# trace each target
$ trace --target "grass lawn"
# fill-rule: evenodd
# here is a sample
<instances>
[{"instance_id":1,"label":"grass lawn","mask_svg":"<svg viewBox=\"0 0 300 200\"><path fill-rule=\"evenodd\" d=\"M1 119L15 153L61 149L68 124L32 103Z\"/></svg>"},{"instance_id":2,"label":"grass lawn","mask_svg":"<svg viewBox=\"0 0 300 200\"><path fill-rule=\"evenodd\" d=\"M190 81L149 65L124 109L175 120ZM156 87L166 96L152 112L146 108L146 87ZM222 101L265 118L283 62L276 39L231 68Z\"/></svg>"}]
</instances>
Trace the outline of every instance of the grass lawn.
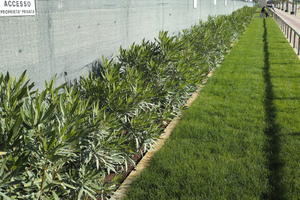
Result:
<instances>
[{"instance_id":1,"label":"grass lawn","mask_svg":"<svg viewBox=\"0 0 300 200\"><path fill-rule=\"evenodd\" d=\"M289 45L274 21L270 19L265 20L256 17L222 64L216 71L192 107L185 111L180 122L164 147L152 159L150 165L133 184L125 199L130 200L169 200L173 199L190 200L222 200L287 199L285 200L300 199L300 83L300 62Z\"/></svg>"},{"instance_id":2,"label":"grass lawn","mask_svg":"<svg viewBox=\"0 0 300 200\"><path fill-rule=\"evenodd\" d=\"M276 23L272 20L268 20L266 24L267 29L269 57L269 70L272 93L273 117L274 119L270 125L274 127L270 145L271 175L271 185L273 185L273 199L282 199L289 200L300 199L300 80L300 62L290 46L279 29Z\"/></svg>"}]
</instances>

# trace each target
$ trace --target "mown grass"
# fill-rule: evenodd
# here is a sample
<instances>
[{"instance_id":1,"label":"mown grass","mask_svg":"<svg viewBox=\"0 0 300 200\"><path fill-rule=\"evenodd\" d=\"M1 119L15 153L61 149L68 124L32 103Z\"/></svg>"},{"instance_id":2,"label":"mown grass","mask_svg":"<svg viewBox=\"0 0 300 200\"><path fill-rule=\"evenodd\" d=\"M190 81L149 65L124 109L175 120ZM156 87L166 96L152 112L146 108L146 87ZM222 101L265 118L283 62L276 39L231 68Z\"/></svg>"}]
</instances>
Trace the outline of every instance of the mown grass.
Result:
<instances>
[{"instance_id":1,"label":"mown grass","mask_svg":"<svg viewBox=\"0 0 300 200\"><path fill-rule=\"evenodd\" d=\"M216 200L229 199L233 200L250 199L260 199L269 193L268 170L269 164L268 155L265 151L269 143L270 136L265 133L269 117L265 114L265 91L266 87L264 74L266 74L264 44L264 34L263 19L255 18L245 33L226 58L221 67L217 70L205 88L201 91L201 95L192 106L183 114L182 119L163 149L154 156L149 166L133 184L125 199L130 200L151 199L155 200L162 199L182 199L190 200L195 199Z\"/></svg>"},{"instance_id":2,"label":"mown grass","mask_svg":"<svg viewBox=\"0 0 300 200\"><path fill-rule=\"evenodd\" d=\"M296 199L300 199L300 116L300 86L299 82L300 78L300 62L290 46L279 29L276 23L272 20L267 20L266 26L268 39L267 43L269 55L269 73L272 92L272 101L270 102L273 106L273 124L269 124L274 127L273 129L273 133L270 137L270 171L271 169L270 184L272 185L271 196L272 199L282 199L287 200Z\"/></svg>"}]
</instances>

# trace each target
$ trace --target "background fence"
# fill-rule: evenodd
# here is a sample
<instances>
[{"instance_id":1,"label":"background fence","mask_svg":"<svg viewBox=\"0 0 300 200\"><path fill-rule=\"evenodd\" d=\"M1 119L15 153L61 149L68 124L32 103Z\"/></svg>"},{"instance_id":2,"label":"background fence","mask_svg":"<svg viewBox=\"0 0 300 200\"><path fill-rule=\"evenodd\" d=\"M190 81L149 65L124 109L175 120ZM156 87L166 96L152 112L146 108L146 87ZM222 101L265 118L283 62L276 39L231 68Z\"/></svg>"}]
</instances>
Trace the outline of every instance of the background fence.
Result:
<instances>
[{"instance_id":1,"label":"background fence","mask_svg":"<svg viewBox=\"0 0 300 200\"><path fill-rule=\"evenodd\" d=\"M298 32L294 29L286 22L279 16L274 12L272 12L274 18L277 22L280 28L283 32L286 37L291 45L295 50L298 56L299 54L300 56L300 33Z\"/></svg>"},{"instance_id":2,"label":"background fence","mask_svg":"<svg viewBox=\"0 0 300 200\"><path fill-rule=\"evenodd\" d=\"M194 24L200 20L206 20L209 15L228 14L237 9L247 5L251 6L253 4L242 1L224 0L192 0L78 0L36 0L37 16L22 17L0 17L0 72L4 72L8 71L15 75L19 74L26 69L30 78L37 82L38 86L42 84L44 80L48 80L56 74L60 82L66 80L75 78L89 70L89 63L102 56L111 56L116 53L120 46L125 48L134 42L139 42L144 38L152 40L157 35L160 30L167 30L171 33L175 33ZM198 8L194 8L196 2Z\"/></svg>"}]
</instances>

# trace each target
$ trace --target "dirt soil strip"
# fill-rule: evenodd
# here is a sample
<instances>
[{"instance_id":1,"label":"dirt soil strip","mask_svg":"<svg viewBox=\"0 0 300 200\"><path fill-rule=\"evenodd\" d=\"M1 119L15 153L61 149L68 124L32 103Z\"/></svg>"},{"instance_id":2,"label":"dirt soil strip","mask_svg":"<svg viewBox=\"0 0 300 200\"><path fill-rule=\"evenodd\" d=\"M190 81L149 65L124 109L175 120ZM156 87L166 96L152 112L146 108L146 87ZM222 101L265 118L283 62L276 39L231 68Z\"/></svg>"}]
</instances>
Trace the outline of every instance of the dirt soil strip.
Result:
<instances>
[{"instance_id":1,"label":"dirt soil strip","mask_svg":"<svg viewBox=\"0 0 300 200\"><path fill-rule=\"evenodd\" d=\"M178 116L174 118L164 130L163 134L159 137L156 143L152 149L147 152L137 165L131 172L129 175L120 186L118 189L110 199L111 200L120 200L125 197L126 193L130 187L130 186L133 182L148 165L150 161L156 152L158 152L164 145L166 141L170 136L172 132L180 120L180 116ZM207 82L208 78L212 76L214 70L213 70L208 73L207 78L203 80L201 85L200 85L198 91L194 92L185 105L186 107L190 107L195 100L196 100L199 95L201 90Z\"/></svg>"}]
</instances>

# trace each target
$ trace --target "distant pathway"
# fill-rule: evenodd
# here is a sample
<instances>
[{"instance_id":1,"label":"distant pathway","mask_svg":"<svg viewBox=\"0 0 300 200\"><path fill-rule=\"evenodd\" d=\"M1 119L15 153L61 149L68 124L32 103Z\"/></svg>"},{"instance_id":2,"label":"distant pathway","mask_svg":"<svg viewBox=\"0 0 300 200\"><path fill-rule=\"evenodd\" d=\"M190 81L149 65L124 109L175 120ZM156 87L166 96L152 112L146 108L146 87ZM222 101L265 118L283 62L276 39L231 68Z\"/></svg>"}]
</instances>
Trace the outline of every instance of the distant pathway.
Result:
<instances>
[{"instance_id":1,"label":"distant pathway","mask_svg":"<svg viewBox=\"0 0 300 200\"><path fill-rule=\"evenodd\" d=\"M294 29L299 33L300 33L300 18L299 16L291 15L291 14L276 8L276 13Z\"/></svg>"},{"instance_id":2,"label":"distant pathway","mask_svg":"<svg viewBox=\"0 0 300 200\"><path fill-rule=\"evenodd\" d=\"M290 13L283 11L279 9L276 9L275 12L279 17L280 18L285 21L285 23L289 25L293 29L300 35L300 16L291 15ZM296 36L298 35L292 31L292 35L290 35L290 32L286 32L285 34L287 38L287 39L290 43L290 44L293 48L295 53L298 54L298 58L300 59L300 40L299 42L300 36ZM283 28L279 23L278 25L282 28ZM285 30L281 30L284 32L285 32Z\"/></svg>"}]
</instances>

